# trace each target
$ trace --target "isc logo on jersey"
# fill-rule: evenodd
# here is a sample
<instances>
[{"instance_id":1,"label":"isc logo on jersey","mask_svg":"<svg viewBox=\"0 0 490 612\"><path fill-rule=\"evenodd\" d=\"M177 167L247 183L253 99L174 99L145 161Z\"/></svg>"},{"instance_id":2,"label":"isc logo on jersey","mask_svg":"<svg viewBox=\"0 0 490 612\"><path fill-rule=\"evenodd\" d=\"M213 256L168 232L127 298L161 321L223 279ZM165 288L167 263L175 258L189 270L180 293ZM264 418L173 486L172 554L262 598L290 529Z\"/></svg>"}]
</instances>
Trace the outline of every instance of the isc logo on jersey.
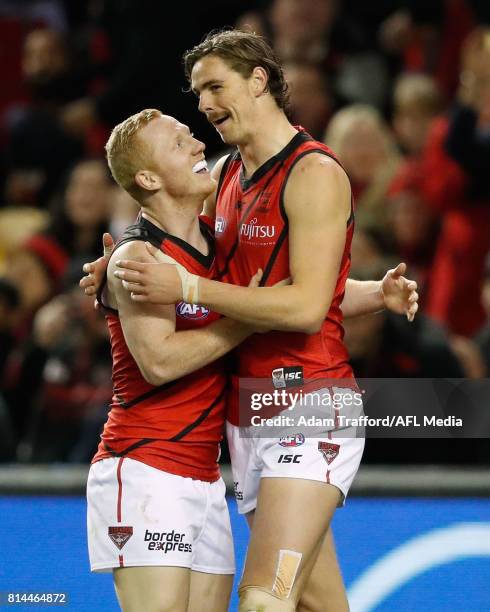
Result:
<instances>
[{"instance_id":1,"label":"isc logo on jersey","mask_svg":"<svg viewBox=\"0 0 490 612\"><path fill-rule=\"evenodd\" d=\"M183 318L197 320L206 318L209 314L210 311L206 308L202 306L193 304L189 304L185 302L178 302L176 309L177 315Z\"/></svg>"}]
</instances>

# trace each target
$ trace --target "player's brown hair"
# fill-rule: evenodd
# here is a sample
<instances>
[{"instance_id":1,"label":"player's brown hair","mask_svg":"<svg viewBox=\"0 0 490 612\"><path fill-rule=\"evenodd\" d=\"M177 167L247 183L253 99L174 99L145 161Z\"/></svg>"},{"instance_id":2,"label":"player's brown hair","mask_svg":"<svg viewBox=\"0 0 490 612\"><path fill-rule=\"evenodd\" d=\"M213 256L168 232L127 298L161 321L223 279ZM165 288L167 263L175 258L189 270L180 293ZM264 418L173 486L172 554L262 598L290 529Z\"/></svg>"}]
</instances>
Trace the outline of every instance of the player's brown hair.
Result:
<instances>
[{"instance_id":1,"label":"player's brown hair","mask_svg":"<svg viewBox=\"0 0 490 612\"><path fill-rule=\"evenodd\" d=\"M213 54L226 61L231 68L246 78L250 77L255 67L262 67L268 75L268 82L267 89L275 100L279 108L286 109L288 104L288 88L279 59L265 38L254 33L235 30L222 30L209 33L201 43L185 53L183 58L186 76L190 83L192 70L195 64L206 55Z\"/></svg>"},{"instance_id":2,"label":"player's brown hair","mask_svg":"<svg viewBox=\"0 0 490 612\"><path fill-rule=\"evenodd\" d=\"M162 111L155 109L146 109L133 115L114 127L105 147L108 164L115 181L132 196L136 197L138 190L135 180L135 176L138 171L144 168L147 162L146 155L147 151L145 145L137 137L139 130L156 118L162 116Z\"/></svg>"}]
</instances>

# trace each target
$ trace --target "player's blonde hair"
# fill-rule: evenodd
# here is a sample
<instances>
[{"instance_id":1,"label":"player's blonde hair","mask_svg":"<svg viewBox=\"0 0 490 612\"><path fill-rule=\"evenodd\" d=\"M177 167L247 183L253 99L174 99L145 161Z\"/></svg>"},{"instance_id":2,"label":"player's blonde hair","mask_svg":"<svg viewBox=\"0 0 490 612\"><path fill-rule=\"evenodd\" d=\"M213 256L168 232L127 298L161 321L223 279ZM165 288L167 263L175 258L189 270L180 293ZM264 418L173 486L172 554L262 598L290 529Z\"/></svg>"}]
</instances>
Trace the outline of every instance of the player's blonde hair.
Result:
<instances>
[{"instance_id":1,"label":"player's blonde hair","mask_svg":"<svg viewBox=\"0 0 490 612\"><path fill-rule=\"evenodd\" d=\"M146 109L131 116L114 127L105 147L108 164L114 180L132 196L136 197L138 190L135 180L136 173L145 167L148 162L147 155L147 147L137 136L139 130L156 118L162 116L162 111L155 109Z\"/></svg>"}]
</instances>

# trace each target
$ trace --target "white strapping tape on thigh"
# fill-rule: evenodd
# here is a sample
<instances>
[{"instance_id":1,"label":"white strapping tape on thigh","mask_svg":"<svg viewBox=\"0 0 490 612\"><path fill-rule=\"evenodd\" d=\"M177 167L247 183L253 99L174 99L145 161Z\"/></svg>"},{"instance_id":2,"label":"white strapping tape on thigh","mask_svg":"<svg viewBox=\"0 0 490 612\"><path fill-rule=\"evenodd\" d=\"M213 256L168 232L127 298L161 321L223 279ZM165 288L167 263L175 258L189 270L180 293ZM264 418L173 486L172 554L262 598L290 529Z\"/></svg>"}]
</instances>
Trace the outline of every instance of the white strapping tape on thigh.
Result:
<instances>
[{"instance_id":1,"label":"white strapping tape on thigh","mask_svg":"<svg viewBox=\"0 0 490 612\"><path fill-rule=\"evenodd\" d=\"M172 265L175 265L181 280L182 288L183 301L190 304L199 304L199 276L188 272L186 268L174 260L174 259L160 251L158 251L154 256L158 261Z\"/></svg>"},{"instance_id":2,"label":"white strapping tape on thigh","mask_svg":"<svg viewBox=\"0 0 490 612\"><path fill-rule=\"evenodd\" d=\"M287 599L290 596L302 557L302 554L291 550L279 549L279 557L274 581L271 592L281 598Z\"/></svg>"}]
</instances>

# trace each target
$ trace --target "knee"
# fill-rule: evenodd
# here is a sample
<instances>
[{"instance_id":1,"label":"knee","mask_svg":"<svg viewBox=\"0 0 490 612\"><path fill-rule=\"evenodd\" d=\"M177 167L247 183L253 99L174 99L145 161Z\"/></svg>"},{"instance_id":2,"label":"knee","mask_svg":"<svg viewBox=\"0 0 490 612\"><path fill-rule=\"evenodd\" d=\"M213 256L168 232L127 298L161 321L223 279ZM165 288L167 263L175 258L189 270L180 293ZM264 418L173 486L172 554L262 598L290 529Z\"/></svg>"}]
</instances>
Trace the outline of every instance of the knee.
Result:
<instances>
[{"instance_id":1,"label":"knee","mask_svg":"<svg viewBox=\"0 0 490 612\"><path fill-rule=\"evenodd\" d=\"M239 606L239 612L295 612L296 608L295 602L290 599L281 599L263 587L248 586L239 589L239 595L240 599Z\"/></svg>"}]
</instances>

